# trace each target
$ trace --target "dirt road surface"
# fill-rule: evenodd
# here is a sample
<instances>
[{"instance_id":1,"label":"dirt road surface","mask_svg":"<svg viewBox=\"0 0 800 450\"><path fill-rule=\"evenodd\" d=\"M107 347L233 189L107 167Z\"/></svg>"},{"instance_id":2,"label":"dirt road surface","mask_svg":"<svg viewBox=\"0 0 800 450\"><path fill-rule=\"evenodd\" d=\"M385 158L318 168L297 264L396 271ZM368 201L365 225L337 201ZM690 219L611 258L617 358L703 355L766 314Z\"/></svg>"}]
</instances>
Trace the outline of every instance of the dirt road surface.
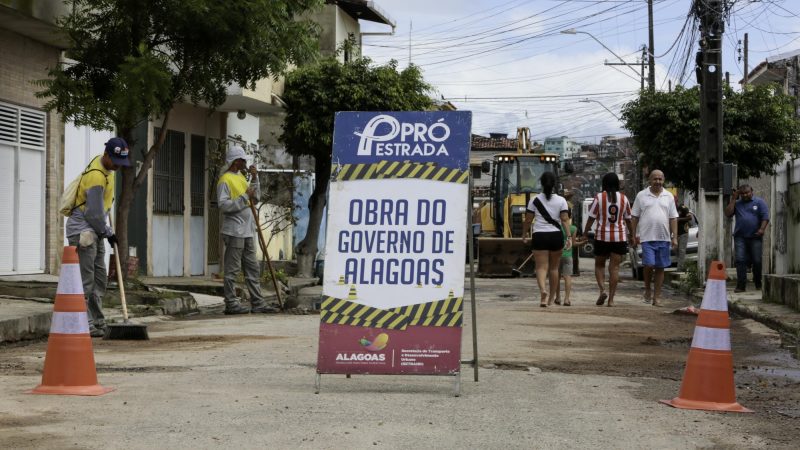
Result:
<instances>
[{"instance_id":1,"label":"dirt road surface","mask_svg":"<svg viewBox=\"0 0 800 450\"><path fill-rule=\"evenodd\" d=\"M93 341L100 383L117 389L101 397L36 396L24 393L39 384L46 342L0 347L0 448L62 449L67 448L508 448L796 448L800 439L800 364L781 348L779 336L751 320L733 319L732 334L738 402L756 411L754 415L677 410L657 402L677 396L696 318L670 313L689 302L679 293L669 292L664 309L641 303L641 283L625 279L615 307L596 307L593 277L586 271L576 280L572 307L539 308L532 279L477 280L480 381L474 383L472 366L462 364L462 397L453 397L453 377L367 376L323 376L321 394L314 394L318 317L289 315L228 317L215 312L182 319L158 319L149 323L150 342ZM462 360L473 359L469 307L467 303Z\"/></svg>"}]
</instances>

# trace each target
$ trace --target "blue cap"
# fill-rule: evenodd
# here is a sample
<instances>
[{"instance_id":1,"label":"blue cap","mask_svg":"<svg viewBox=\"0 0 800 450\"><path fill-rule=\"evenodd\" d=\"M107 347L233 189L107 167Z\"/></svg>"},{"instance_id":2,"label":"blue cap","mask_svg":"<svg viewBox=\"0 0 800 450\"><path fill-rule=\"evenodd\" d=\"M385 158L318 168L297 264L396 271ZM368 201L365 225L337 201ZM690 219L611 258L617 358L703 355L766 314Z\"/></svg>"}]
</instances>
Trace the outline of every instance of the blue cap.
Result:
<instances>
[{"instance_id":1,"label":"blue cap","mask_svg":"<svg viewBox=\"0 0 800 450\"><path fill-rule=\"evenodd\" d=\"M114 164L118 166L130 166L130 162L128 157L129 153L128 143L122 137L114 137L105 143L105 151L109 156Z\"/></svg>"}]
</instances>

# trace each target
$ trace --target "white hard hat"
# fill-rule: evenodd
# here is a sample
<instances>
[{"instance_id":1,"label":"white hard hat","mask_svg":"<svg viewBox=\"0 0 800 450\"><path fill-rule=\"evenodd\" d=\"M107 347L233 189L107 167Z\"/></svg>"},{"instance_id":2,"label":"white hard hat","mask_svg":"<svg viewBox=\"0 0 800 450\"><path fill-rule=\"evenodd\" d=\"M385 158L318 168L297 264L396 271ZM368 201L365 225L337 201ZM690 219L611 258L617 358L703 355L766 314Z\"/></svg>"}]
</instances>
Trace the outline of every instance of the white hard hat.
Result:
<instances>
[{"instance_id":1,"label":"white hard hat","mask_svg":"<svg viewBox=\"0 0 800 450\"><path fill-rule=\"evenodd\" d=\"M247 160L247 156L244 150L241 146L237 145L232 145L228 150L226 156L226 163L228 167L237 159L243 159Z\"/></svg>"}]
</instances>

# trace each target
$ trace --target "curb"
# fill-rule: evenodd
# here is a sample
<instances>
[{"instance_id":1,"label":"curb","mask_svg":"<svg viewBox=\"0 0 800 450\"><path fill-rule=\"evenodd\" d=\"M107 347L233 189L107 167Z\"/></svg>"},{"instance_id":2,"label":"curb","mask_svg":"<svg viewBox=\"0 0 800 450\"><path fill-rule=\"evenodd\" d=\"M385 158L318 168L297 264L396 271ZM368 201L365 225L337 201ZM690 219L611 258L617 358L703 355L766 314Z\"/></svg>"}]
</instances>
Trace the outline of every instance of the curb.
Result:
<instances>
[{"instance_id":1,"label":"curb","mask_svg":"<svg viewBox=\"0 0 800 450\"><path fill-rule=\"evenodd\" d=\"M796 336L800 335L800 324L793 325L763 312L759 310L758 306L748 305L743 302L728 300L729 309L733 312L744 317L757 321L774 330Z\"/></svg>"}]
</instances>

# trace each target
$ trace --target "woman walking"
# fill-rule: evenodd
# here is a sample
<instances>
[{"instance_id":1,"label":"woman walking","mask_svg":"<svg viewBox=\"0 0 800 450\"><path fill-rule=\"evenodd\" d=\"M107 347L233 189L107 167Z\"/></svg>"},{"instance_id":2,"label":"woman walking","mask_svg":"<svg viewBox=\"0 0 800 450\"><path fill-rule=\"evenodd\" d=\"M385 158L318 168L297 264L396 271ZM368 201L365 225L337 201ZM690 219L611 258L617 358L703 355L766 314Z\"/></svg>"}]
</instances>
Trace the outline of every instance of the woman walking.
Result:
<instances>
[{"instance_id":1,"label":"woman walking","mask_svg":"<svg viewBox=\"0 0 800 450\"><path fill-rule=\"evenodd\" d=\"M607 173L602 180L602 192L596 194L589 210L589 217L583 230L585 236L595 224L594 237L595 275L600 292L595 305L601 306L607 298L609 307L614 306L614 298L619 278L619 267L623 256L628 253L628 241L631 237L631 208L630 203L625 195L619 191L620 185L618 176L614 173ZM608 269L609 273L609 281L608 294L605 290L605 282L606 260L610 260Z\"/></svg>"},{"instance_id":2,"label":"woman walking","mask_svg":"<svg viewBox=\"0 0 800 450\"><path fill-rule=\"evenodd\" d=\"M552 303L559 288L559 265L563 250L571 248L573 236L570 227L568 212L568 204L564 198L554 193L556 182L556 176L551 172L544 172L540 179L543 192L532 198L528 203L523 230L523 242L527 243L528 238L532 238L532 249L536 266L536 274L537 282L540 292L540 307L546 307ZM562 227L567 231L566 238L562 231ZM531 222L533 222L533 228L531 237Z\"/></svg>"}]
</instances>

